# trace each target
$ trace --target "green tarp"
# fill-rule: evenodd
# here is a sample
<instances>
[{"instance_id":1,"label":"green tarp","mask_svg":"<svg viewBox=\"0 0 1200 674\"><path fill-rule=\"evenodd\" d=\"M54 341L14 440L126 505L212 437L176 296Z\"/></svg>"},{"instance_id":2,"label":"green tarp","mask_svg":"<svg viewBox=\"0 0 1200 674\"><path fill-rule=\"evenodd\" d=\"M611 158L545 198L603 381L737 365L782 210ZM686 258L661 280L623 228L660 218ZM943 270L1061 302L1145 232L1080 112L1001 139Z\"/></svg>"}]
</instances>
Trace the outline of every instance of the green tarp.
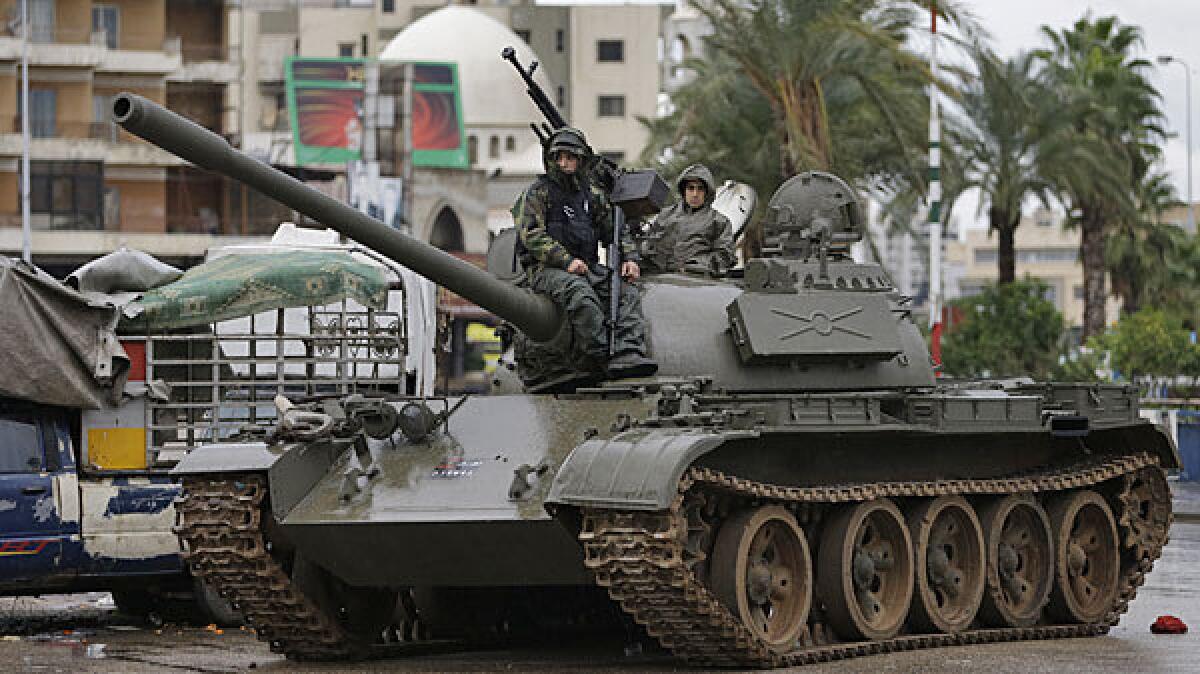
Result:
<instances>
[{"instance_id":1,"label":"green tarp","mask_svg":"<svg viewBox=\"0 0 1200 674\"><path fill-rule=\"evenodd\" d=\"M227 255L188 270L179 280L146 292L134 305L142 311L132 318L123 317L120 326L122 333L190 327L246 316L273 309L325 304L349 297L370 308L385 309L388 296L388 283L382 268L356 260L348 254L341 252L292 251L280 253Z\"/></svg>"}]
</instances>

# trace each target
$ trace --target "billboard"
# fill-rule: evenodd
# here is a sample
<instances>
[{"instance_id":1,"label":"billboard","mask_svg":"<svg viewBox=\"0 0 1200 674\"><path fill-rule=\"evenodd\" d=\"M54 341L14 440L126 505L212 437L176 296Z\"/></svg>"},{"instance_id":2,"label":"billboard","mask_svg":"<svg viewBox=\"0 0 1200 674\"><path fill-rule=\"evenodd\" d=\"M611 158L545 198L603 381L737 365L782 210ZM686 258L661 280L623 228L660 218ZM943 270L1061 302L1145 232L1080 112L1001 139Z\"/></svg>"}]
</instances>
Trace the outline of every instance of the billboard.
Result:
<instances>
[{"instance_id":1,"label":"billboard","mask_svg":"<svg viewBox=\"0 0 1200 674\"><path fill-rule=\"evenodd\" d=\"M297 165L317 163L338 164L361 159L364 127L366 60L350 58L315 58L289 57L285 64L288 105ZM414 166L467 169L469 165L456 63L421 62L413 64L412 105L412 153ZM398 109L398 100L391 109Z\"/></svg>"},{"instance_id":2,"label":"billboard","mask_svg":"<svg viewBox=\"0 0 1200 674\"><path fill-rule=\"evenodd\" d=\"M418 166L453 168L469 168L461 105L457 68L455 63L418 62L413 64L413 165Z\"/></svg>"},{"instance_id":3,"label":"billboard","mask_svg":"<svg viewBox=\"0 0 1200 674\"><path fill-rule=\"evenodd\" d=\"M362 59L288 57L285 63L287 100L297 164L304 165L315 163L342 163L361 158L366 64Z\"/></svg>"}]
</instances>

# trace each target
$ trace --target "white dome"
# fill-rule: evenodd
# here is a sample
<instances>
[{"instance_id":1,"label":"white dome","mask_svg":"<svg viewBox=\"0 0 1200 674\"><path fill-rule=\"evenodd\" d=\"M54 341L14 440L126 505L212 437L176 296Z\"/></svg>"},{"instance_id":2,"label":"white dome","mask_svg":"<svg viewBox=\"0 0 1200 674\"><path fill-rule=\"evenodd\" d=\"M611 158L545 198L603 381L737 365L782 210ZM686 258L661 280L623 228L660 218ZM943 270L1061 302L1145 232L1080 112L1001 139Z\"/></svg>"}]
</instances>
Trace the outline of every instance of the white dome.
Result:
<instances>
[{"instance_id":1,"label":"white dome","mask_svg":"<svg viewBox=\"0 0 1200 674\"><path fill-rule=\"evenodd\" d=\"M545 119L526 94L524 84L510 64L501 58L501 49L512 46L524 67L538 59L529 46L509 28L484 13L468 7L451 5L430 13L410 24L394 37L382 52L380 59L396 61L440 61L457 63L465 126L503 126L526 129L530 122L541 122ZM555 90L544 70L539 68L533 77L553 101Z\"/></svg>"}]
</instances>

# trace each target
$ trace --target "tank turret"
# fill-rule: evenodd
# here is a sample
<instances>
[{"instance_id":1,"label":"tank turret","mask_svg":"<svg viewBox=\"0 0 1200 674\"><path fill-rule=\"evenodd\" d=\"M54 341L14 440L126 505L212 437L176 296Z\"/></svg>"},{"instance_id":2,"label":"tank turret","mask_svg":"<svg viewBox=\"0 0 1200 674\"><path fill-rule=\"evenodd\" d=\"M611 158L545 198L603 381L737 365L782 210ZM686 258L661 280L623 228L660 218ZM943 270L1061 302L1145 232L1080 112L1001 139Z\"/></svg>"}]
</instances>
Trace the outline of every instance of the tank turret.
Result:
<instances>
[{"instance_id":1,"label":"tank turret","mask_svg":"<svg viewBox=\"0 0 1200 674\"><path fill-rule=\"evenodd\" d=\"M405 235L265 164L233 148L220 136L140 96L126 92L114 97L113 120L131 133L202 168L222 174L251 186L284 204L406 266L510 322L536 340L549 340L559 332L563 322L551 301L499 279L422 241Z\"/></svg>"}]
</instances>

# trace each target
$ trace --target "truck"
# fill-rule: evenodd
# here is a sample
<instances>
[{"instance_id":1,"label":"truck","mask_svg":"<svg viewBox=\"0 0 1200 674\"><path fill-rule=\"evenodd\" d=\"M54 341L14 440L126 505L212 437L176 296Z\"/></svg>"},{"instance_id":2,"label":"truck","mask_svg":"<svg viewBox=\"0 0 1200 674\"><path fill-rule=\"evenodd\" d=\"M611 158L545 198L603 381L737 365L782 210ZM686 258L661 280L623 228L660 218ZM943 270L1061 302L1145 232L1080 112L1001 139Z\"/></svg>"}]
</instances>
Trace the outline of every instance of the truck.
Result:
<instances>
[{"instance_id":1,"label":"truck","mask_svg":"<svg viewBox=\"0 0 1200 674\"><path fill-rule=\"evenodd\" d=\"M0 257L0 356L9 365L9 377L0 379L0 595L27 595L110 590L119 610L133 616L198 614L210 621L229 625L239 619L229 605L187 571L184 552L174 531L179 486L167 473L193 448L234 438L261 439L273 423L276 394L306 400L363 393L432 393L436 304L434 286L363 247L285 223L271 241L210 249L205 263L169 283L131 293L117 287L68 287L31 266ZM281 278L298 285L313 301L283 299ZM363 290L360 275L374 279L375 287ZM171 311L176 298L187 311Z\"/></svg>"}]
</instances>

